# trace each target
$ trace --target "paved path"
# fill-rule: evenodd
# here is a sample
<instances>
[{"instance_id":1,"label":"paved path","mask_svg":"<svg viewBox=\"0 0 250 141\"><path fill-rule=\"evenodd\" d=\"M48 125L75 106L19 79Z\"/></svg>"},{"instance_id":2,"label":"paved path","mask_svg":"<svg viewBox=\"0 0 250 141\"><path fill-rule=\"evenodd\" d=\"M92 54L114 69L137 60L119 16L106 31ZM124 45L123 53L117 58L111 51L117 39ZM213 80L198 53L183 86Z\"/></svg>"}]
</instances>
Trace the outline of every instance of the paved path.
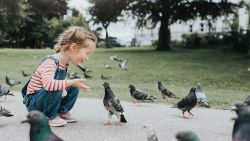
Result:
<instances>
[{"instance_id":1,"label":"paved path","mask_svg":"<svg viewBox=\"0 0 250 141\"><path fill-rule=\"evenodd\" d=\"M175 134L181 130L191 130L197 133L200 137L202 141L231 141L231 134L233 123L230 119L236 115L228 110L222 110L199 108L194 108L192 112L193 112L195 116L189 120L181 118L181 111L165 104L142 104L139 106L134 104L134 103L122 101L122 104L126 112L126 116L129 124L119 127L114 125L110 126L104 126L103 123L107 118L107 113L104 108L101 99L91 99L79 98L74 108L71 113L79 119L78 123L67 124L66 126L52 129L55 133L66 141L146 141L146 134L140 129L144 125L152 125L156 130L159 140L160 141L175 141ZM14 97L10 97L4 102L0 102L0 105L11 111L15 116L10 118L0 117L0 141L28 141L29 128L30 128L28 124L20 124L20 121L25 118L27 112L25 107L22 103L21 95L17 95Z\"/></svg>"}]
</instances>

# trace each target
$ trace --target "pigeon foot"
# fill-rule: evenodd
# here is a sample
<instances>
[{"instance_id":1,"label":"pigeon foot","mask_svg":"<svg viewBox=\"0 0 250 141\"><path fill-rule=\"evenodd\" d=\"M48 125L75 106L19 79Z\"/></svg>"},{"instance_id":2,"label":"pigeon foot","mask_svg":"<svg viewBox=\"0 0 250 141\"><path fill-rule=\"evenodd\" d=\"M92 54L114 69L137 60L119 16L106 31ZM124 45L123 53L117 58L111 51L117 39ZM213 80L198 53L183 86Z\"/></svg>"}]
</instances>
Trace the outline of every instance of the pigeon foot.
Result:
<instances>
[{"instance_id":1,"label":"pigeon foot","mask_svg":"<svg viewBox=\"0 0 250 141\"><path fill-rule=\"evenodd\" d=\"M103 124L105 125L111 125L113 123L110 121L108 121Z\"/></svg>"}]
</instances>

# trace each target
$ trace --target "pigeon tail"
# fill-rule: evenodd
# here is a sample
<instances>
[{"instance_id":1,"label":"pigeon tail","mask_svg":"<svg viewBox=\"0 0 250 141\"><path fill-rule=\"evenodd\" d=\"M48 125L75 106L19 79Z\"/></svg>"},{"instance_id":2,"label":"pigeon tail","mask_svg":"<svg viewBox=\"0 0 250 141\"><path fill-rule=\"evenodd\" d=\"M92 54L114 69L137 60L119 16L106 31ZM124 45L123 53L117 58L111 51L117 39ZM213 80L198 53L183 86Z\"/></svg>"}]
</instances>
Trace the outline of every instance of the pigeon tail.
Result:
<instances>
[{"instance_id":1,"label":"pigeon tail","mask_svg":"<svg viewBox=\"0 0 250 141\"><path fill-rule=\"evenodd\" d=\"M8 117L15 116L13 114L9 113L5 113L3 114L1 115L3 116Z\"/></svg>"},{"instance_id":2,"label":"pigeon tail","mask_svg":"<svg viewBox=\"0 0 250 141\"><path fill-rule=\"evenodd\" d=\"M121 114L120 117L120 122L125 123L127 123L127 119L126 121L124 114Z\"/></svg>"}]
</instances>

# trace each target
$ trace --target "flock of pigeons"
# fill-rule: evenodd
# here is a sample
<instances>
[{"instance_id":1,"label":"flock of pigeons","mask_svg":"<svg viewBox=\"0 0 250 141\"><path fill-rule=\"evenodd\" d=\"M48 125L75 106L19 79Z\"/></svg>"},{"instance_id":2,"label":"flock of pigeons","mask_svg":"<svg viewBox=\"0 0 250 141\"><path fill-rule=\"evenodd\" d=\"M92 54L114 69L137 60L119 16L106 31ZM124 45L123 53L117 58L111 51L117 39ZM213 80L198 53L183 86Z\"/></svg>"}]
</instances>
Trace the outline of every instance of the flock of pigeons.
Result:
<instances>
[{"instance_id":1,"label":"flock of pigeons","mask_svg":"<svg viewBox=\"0 0 250 141\"><path fill-rule=\"evenodd\" d=\"M158 81L158 90L161 94L162 98L165 99L173 98L180 99L172 108L179 108L182 112L182 117L186 119L191 118L188 116L195 116L190 112L198 103L200 106L209 107L209 103L203 90L199 82L196 87L192 87L189 92L185 97L181 98L177 96L163 85L162 82ZM28 123L31 125L30 132L30 141L61 141L63 140L52 132L48 123L48 118L42 113L38 111L32 111L27 115L27 119L21 122L24 123ZM235 111L238 117L233 119L235 120L232 136L233 141L250 141L250 96L248 96L244 102L235 104L233 111ZM112 124L111 119L113 115L117 117L117 122L116 120L115 125L122 126L122 123L126 123L128 122L125 116L123 108L119 99L113 92L107 80L110 79L102 74L101 79L106 81L103 85L105 92L103 100L103 104L108 113L109 119L103 124L108 125ZM129 89L131 96L135 102L141 102L148 101L153 102L156 98L155 96L151 96L136 88L134 85L130 84ZM176 134L177 141L200 141L199 137L193 132L189 131L183 131ZM148 141L158 141L157 135L153 127L147 126L143 126L143 130L147 133L147 137ZM126 70L127 60L122 60L115 55L110 57L110 59L119 62L119 66L121 70ZM9 88L4 86L0 84L0 97L5 96L5 100L8 95L14 95ZM90 78L93 77L89 74L91 71L90 69L86 68L82 65L78 65L78 68L82 70L85 78ZM6 75L6 83L11 87L19 84L22 82L15 80L11 79ZM0 106L0 116L10 117L14 115L9 111ZM82 78L77 75L77 72L68 72L68 78L71 79ZM25 77L32 75L22 71L22 75ZM110 65L106 64L105 67L107 69L113 69Z\"/></svg>"}]
</instances>

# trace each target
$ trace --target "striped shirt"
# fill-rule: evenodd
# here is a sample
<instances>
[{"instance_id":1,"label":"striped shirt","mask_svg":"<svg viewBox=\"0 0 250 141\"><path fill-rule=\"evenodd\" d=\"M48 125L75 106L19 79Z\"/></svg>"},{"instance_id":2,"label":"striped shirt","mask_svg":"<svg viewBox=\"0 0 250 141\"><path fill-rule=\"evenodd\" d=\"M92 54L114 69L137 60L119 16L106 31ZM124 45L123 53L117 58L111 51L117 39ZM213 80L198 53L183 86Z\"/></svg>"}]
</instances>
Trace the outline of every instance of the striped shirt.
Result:
<instances>
[{"instance_id":1,"label":"striped shirt","mask_svg":"<svg viewBox=\"0 0 250 141\"><path fill-rule=\"evenodd\" d=\"M38 91L42 88L43 88L48 91L63 90L65 90L67 86L66 85L66 80L55 80L54 78L57 67L56 63L51 59L46 59L36 70L32 76L28 85L27 90L27 94L30 94ZM64 69L66 68L60 65L59 66L60 69Z\"/></svg>"}]
</instances>

